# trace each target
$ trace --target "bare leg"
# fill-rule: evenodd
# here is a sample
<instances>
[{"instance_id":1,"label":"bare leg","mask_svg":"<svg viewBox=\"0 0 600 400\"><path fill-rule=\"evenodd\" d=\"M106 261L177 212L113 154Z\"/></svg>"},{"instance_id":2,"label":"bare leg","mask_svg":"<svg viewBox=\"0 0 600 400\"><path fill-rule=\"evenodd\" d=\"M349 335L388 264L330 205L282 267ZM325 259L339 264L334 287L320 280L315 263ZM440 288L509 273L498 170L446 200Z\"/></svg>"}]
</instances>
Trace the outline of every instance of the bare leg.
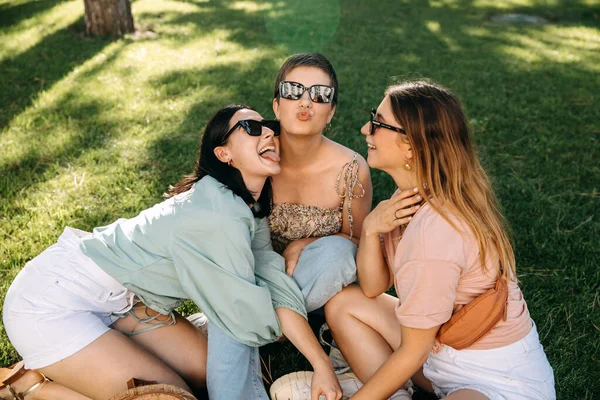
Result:
<instances>
[{"instance_id":1,"label":"bare leg","mask_svg":"<svg viewBox=\"0 0 600 400\"><path fill-rule=\"evenodd\" d=\"M206 388L207 337L187 320L176 313L176 325L161 327L157 329L131 336L131 339L163 362L185 380L188 385L196 392ZM134 332L148 327L149 325L138 323L132 316L115 321L114 328L124 333ZM134 310L139 318L144 315L155 316L157 312L148 308Z\"/></svg>"},{"instance_id":2,"label":"bare leg","mask_svg":"<svg viewBox=\"0 0 600 400\"><path fill-rule=\"evenodd\" d=\"M51 400L91 400L90 398L80 394L59 384L52 382L44 382L28 394L25 396L25 400L42 400L46 399ZM15 382L11 386L17 393L21 393L32 387L40 381L41 377L38 371L32 370L27 372ZM12 395L7 387L0 389L0 399L12 399Z\"/></svg>"},{"instance_id":3,"label":"bare leg","mask_svg":"<svg viewBox=\"0 0 600 400\"><path fill-rule=\"evenodd\" d=\"M115 330L110 330L81 350L66 359L39 370L57 383L95 400L105 400L117 394L127 390L126 382L133 377L145 380L174 385L190 391L188 386L181 377L164 363L139 345ZM55 400L49 392L51 385L45 385L36 394L40 399L49 400ZM61 400L67 399L61 396Z\"/></svg>"},{"instance_id":4,"label":"bare leg","mask_svg":"<svg viewBox=\"0 0 600 400\"><path fill-rule=\"evenodd\" d=\"M385 293L375 298L367 298L357 285L351 285L346 288L327 303L325 307L326 318L336 342L353 371L362 382L366 382L400 345L401 341L400 330L400 325L395 315L398 299ZM431 384L424 375L421 367L412 378L415 384L425 390L433 392Z\"/></svg>"},{"instance_id":5,"label":"bare leg","mask_svg":"<svg viewBox=\"0 0 600 400\"><path fill-rule=\"evenodd\" d=\"M366 297L360 288L355 285L350 285L328 302L325 307L326 318L336 342L353 371L362 382L366 382L400 345L400 326L395 316L395 310L398 300L392 296L385 294L372 299Z\"/></svg>"}]
</instances>

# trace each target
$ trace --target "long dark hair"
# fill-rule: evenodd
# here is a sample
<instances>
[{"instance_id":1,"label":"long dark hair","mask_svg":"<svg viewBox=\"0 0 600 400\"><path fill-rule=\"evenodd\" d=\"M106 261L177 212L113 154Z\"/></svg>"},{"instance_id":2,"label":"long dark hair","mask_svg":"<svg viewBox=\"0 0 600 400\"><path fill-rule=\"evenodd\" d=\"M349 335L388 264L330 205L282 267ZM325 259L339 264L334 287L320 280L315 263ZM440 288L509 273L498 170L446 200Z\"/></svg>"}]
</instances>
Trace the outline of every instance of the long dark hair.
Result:
<instances>
[{"instance_id":1,"label":"long dark hair","mask_svg":"<svg viewBox=\"0 0 600 400\"><path fill-rule=\"evenodd\" d=\"M248 205L252 205L252 211L255 217L261 218L269 215L271 206L272 192L270 178L266 180L258 201L254 200L253 195L246 186L240 171L236 168L220 161L213 152L215 148L226 144L228 140L229 122L236 112L243 109L255 110L251 107L246 105L230 104L219 110L208 122L203 132L200 144L199 156L193 173L185 176L174 186L169 186L169 192L165 197L171 197L190 190L195 183L207 175L211 176L226 186L235 194L242 198Z\"/></svg>"}]
</instances>

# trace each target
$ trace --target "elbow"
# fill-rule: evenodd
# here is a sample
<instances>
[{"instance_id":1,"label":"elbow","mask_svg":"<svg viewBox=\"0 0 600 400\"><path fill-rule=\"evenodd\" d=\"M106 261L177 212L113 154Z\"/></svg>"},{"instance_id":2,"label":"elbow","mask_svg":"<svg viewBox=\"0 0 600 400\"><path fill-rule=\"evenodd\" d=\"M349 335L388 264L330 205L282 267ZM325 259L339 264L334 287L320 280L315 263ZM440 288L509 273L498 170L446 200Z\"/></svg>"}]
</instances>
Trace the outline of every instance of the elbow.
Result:
<instances>
[{"instance_id":1,"label":"elbow","mask_svg":"<svg viewBox=\"0 0 600 400\"><path fill-rule=\"evenodd\" d=\"M364 287L364 286L360 284L360 279L359 281L359 285L363 293L367 298L371 299L377 297L383 293L384 293L384 291L378 290L375 288Z\"/></svg>"},{"instance_id":2,"label":"elbow","mask_svg":"<svg viewBox=\"0 0 600 400\"><path fill-rule=\"evenodd\" d=\"M363 290L363 292L367 298L372 299L377 297L382 294L382 292L374 291L367 291Z\"/></svg>"}]
</instances>

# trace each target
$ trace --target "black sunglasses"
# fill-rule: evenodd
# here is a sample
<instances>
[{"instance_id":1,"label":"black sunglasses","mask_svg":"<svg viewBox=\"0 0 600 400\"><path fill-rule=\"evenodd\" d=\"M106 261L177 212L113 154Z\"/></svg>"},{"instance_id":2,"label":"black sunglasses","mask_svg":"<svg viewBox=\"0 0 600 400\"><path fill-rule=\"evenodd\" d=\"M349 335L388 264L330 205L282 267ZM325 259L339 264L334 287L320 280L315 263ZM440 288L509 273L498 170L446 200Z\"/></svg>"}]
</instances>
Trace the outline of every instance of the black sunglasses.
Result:
<instances>
[{"instance_id":1,"label":"black sunglasses","mask_svg":"<svg viewBox=\"0 0 600 400\"><path fill-rule=\"evenodd\" d=\"M225 136L227 137L236 129L241 126L245 130L248 135L257 137L262 135L262 128L263 126L273 131L275 137L280 135L280 122L276 120L262 120L262 121L247 119L249 120L240 120L227 132Z\"/></svg>"},{"instance_id":2,"label":"black sunglasses","mask_svg":"<svg viewBox=\"0 0 600 400\"><path fill-rule=\"evenodd\" d=\"M406 134L405 130L401 128L392 126L378 121L374 118L376 118L376 109L372 109L371 111L370 122L370 135L374 134L377 128L381 127L392 130L399 133Z\"/></svg>"},{"instance_id":3,"label":"black sunglasses","mask_svg":"<svg viewBox=\"0 0 600 400\"><path fill-rule=\"evenodd\" d=\"M299 83L290 81L282 81L279 85L279 91L280 97L290 100L298 100L301 98L305 91L308 91L310 100L315 103L331 103L333 100L335 89L332 87L325 85L314 85L308 88Z\"/></svg>"}]
</instances>

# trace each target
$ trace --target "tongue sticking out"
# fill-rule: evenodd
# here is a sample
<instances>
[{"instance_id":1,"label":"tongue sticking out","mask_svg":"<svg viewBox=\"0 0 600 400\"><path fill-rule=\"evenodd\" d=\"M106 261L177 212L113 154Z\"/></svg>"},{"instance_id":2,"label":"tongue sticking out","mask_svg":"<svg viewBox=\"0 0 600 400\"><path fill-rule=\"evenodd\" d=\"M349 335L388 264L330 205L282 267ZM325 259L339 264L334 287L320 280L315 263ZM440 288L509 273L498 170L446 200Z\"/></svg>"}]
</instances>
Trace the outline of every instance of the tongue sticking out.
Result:
<instances>
[{"instance_id":1,"label":"tongue sticking out","mask_svg":"<svg viewBox=\"0 0 600 400\"><path fill-rule=\"evenodd\" d=\"M276 152L272 151L268 151L262 154L261 153L261 157L268 159L274 162L278 162L280 161L280 157L279 156Z\"/></svg>"}]
</instances>

